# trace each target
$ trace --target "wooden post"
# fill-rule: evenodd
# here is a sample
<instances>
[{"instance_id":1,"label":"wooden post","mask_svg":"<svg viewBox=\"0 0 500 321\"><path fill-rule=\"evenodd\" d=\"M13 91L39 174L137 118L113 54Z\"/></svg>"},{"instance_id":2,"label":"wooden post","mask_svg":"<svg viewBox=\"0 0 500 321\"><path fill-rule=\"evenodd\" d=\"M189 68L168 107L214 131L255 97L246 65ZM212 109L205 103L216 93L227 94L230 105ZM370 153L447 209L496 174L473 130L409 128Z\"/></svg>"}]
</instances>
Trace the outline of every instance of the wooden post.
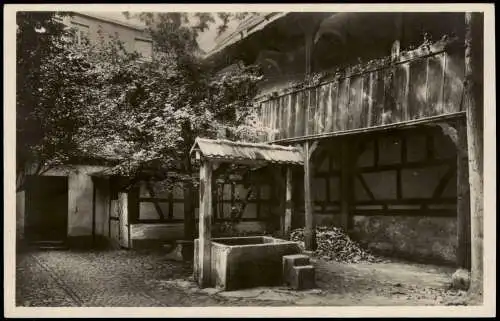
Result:
<instances>
[{"instance_id":1,"label":"wooden post","mask_svg":"<svg viewBox=\"0 0 500 321\"><path fill-rule=\"evenodd\" d=\"M313 168L312 155L317 146L317 142L311 143L310 141L306 141L304 147L304 185L305 217L305 223L304 236L305 246L306 250L310 251L314 251L317 245L316 238L316 234L314 220L314 216L313 201L311 193L312 178Z\"/></svg>"},{"instance_id":2,"label":"wooden post","mask_svg":"<svg viewBox=\"0 0 500 321\"><path fill-rule=\"evenodd\" d=\"M283 234L286 239L289 239L290 237L292 218L293 211L292 190L292 168L289 166L287 166L286 171L286 187L285 208L284 223Z\"/></svg>"},{"instance_id":3,"label":"wooden post","mask_svg":"<svg viewBox=\"0 0 500 321\"><path fill-rule=\"evenodd\" d=\"M286 206L285 203L285 199L286 179L283 178L283 172L281 167L277 166L268 166L269 173L269 177L273 177L274 185L272 191L272 199L274 200L272 208L272 225L277 227L276 228L279 232L281 237L285 237L285 219L284 215Z\"/></svg>"},{"instance_id":4,"label":"wooden post","mask_svg":"<svg viewBox=\"0 0 500 321\"><path fill-rule=\"evenodd\" d=\"M342 228L346 231L348 231L350 227L349 220L349 215L351 199L352 180L352 176L350 156L350 145L348 139L343 139L341 143L341 195L341 202L340 206L341 216L341 222Z\"/></svg>"},{"instance_id":5,"label":"wooden post","mask_svg":"<svg viewBox=\"0 0 500 321\"><path fill-rule=\"evenodd\" d=\"M211 262L211 234L212 212L212 163L208 161L204 160L200 168L200 197L199 220L199 244L198 251L199 259L198 261L199 267L197 268L198 272L198 282L200 287L206 287L210 286Z\"/></svg>"},{"instance_id":6,"label":"wooden post","mask_svg":"<svg viewBox=\"0 0 500 321\"><path fill-rule=\"evenodd\" d=\"M482 301L483 285L483 63L482 59L483 53L483 17L481 13L473 13L467 12L465 15L466 32L465 37L465 79L464 98L467 123L467 133L469 168L470 201L471 213L471 284L469 290L471 294Z\"/></svg>"},{"instance_id":7,"label":"wooden post","mask_svg":"<svg viewBox=\"0 0 500 321\"><path fill-rule=\"evenodd\" d=\"M124 192L120 192L118 195L119 219L120 225L119 224L120 233L120 237L119 242L121 247L126 248L130 248L129 235L129 224L128 217L129 219L128 210L128 194Z\"/></svg>"},{"instance_id":8,"label":"wooden post","mask_svg":"<svg viewBox=\"0 0 500 321\"><path fill-rule=\"evenodd\" d=\"M190 181L188 181L183 184L184 217L184 240L193 241L195 237L195 230L196 226L195 217L195 208L193 200L195 196L194 191L193 183ZM189 155L184 157L184 161L183 168L185 172L191 175L192 171L190 156ZM174 208L173 207L173 199L172 194L170 194L171 198L170 209ZM173 213L169 211L169 217Z\"/></svg>"},{"instance_id":9,"label":"wooden post","mask_svg":"<svg viewBox=\"0 0 500 321\"><path fill-rule=\"evenodd\" d=\"M457 200L457 268L470 269L470 227L470 200L468 176L467 143L465 121L461 120L457 122L457 149Z\"/></svg>"},{"instance_id":10,"label":"wooden post","mask_svg":"<svg viewBox=\"0 0 500 321\"><path fill-rule=\"evenodd\" d=\"M188 241L192 241L195 237L195 219L194 215L193 192L193 186L192 182L185 182L183 187L184 219L184 240ZM173 197L170 199L173 200Z\"/></svg>"}]
</instances>

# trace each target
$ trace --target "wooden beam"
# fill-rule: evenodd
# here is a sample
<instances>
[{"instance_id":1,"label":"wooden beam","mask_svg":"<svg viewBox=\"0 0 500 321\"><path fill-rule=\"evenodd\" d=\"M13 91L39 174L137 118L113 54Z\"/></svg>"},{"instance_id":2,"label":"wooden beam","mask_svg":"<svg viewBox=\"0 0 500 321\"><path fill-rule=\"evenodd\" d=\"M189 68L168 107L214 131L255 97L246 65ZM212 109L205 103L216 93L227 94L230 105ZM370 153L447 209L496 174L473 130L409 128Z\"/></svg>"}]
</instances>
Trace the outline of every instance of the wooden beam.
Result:
<instances>
[{"instance_id":1,"label":"wooden beam","mask_svg":"<svg viewBox=\"0 0 500 321\"><path fill-rule=\"evenodd\" d=\"M192 241L195 237L195 228L194 201L194 197L193 186L192 182L188 181L183 184L183 187L184 221L184 240ZM172 190L169 194L169 206L168 204L169 212L169 219L173 218L174 205L173 202L173 194Z\"/></svg>"},{"instance_id":2,"label":"wooden beam","mask_svg":"<svg viewBox=\"0 0 500 321\"><path fill-rule=\"evenodd\" d=\"M482 301L483 287L483 187L483 65L482 57L483 55L483 14L466 12L465 15L466 32L465 37L465 79L464 98L467 123L468 160L469 168L470 201L471 213L471 278L470 293Z\"/></svg>"},{"instance_id":3,"label":"wooden beam","mask_svg":"<svg viewBox=\"0 0 500 321\"><path fill-rule=\"evenodd\" d=\"M370 199L371 201L375 200L375 197L373 193L370 189L361 173L357 172L359 173L356 173L356 176Z\"/></svg>"},{"instance_id":4,"label":"wooden beam","mask_svg":"<svg viewBox=\"0 0 500 321\"><path fill-rule=\"evenodd\" d=\"M345 139L341 143L341 189L340 194L341 210L340 208L341 216L341 222L342 228L346 231L348 231L350 226L349 222L350 220L350 208L352 196L352 170L350 152L351 144L351 140Z\"/></svg>"},{"instance_id":5,"label":"wooden beam","mask_svg":"<svg viewBox=\"0 0 500 321\"><path fill-rule=\"evenodd\" d=\"M315 152L317 148L319 143L318 141L315 141L311 143L309 149L307 156L310 159L312 159L312 156L314 152Z\"/></svg>"},{"instance_id":6,"label":"wooden beam","mask_svg":"<svg viewBox=\"0 0 500 321\"><path fill-rule=\"evenodd\" d=\"M267 160L244 159L230 159L222 157L210 157L210 162L217 163L228 163L241 165L252 166L260 167L264 167L271 164L287 165L291 163L289 162L271 162ZM296 165L301 165L301 163L297 163Z\"/></svg>"},{"instance_id":7,"label":"wooden beam","mask_svg":"<svg viewBox=\"0 0 500 321\"><path fill-rule=\"evenodd\" d=\"M453 176L458 169L454 166L450 166L447 171L441 178L438 184L433 192L432 199L440 199L446 187Z\"/></svg>"},{"instance_id":8,"label":"wooden beam","mask_svg":"<svg viewBox=\"0 0 500 321\"><path fill-rule=\"evenodd\" d=\"M282 167L272 166L268 166L269 173L268 177L273 177L274 183L274 187L271 192L272 192L273 205L272 212L274 215L278 216L279 220L279 226L275 227L280 230L281 235L284 235L284 222L285 218L284 215L286 206L285 201L286 178L283 177ZM272 217L273 221L276 217Z\"/></svg>"},{"instance_id":9,"label":"wooden beam","mask_svg":"<svg viewBox=\"0 0 500 321\"><path fill-rule=\"evenodd\" d=\"M313 165L310 152L311 142L307 141L304 145L304 149L306 157L304 161L304 191L305 213L305 225L304 234L305 246L306 250L311 251L316 250L316 239L314 221L314 215L313 202L311 192Z\"/></svg>"},{"instance_id":10,"label":"wooden beam","mask_svg":"<svg viewBox=\"0 0 500 321\"><path fill-rule=\"evenodd\" d=\"M461 117L453 122L445 122L425 125L431 127L438 127L442 130L440 131L451 140L456 148L456 152L462 154L462 158L463 156L467 157L467 146L466 142L465 145L459 141L458 132L460 130L459 126L465 126Z\"/></svg>"},{"instance_id":11,"label":"wooden beam","mask_svg":"<svg viewBox=\"0 0 500 321\"><path fill-rule=\"evenodd\" d=\"M162 209L158 202L156 198L156 194L154 188L154 187L149 180L147 181L146 182L146 187L149 192L151 196L151 200L153 203L158 215L159 215L160 219L163 220L165 219Z\"/></svg>"},{"instance_id":12,"label":"wooden beam","mask_svg":"<svg viewBox=\"0 0 500 321\"><path fill-rule=\"evenodd\" d=\"M285 238L288 239L290 238L291 227L293 211L292 190L292 168L289 166L287 166L286 171L286 184L285 207L285 211L284 224L283 233Z\"/></svg>"},{"instance_id":13,"label":"wooden beam","mask_svg":"<svg viewBox=\"0 0 500 321\"><path fill-rule=\"evenodd\" d=\"M374 126L367 128L361 128L345 130L341 130L333 132L317 134L310 134L306 132L305 136L299 136L292 138L271 141L268 143L277 144L291 144L302 143L306 141L343 136L358 134L369 134L377 132L381 132L398 129L417 128L417 126L454 119L459 118L464 116L465 112L461 111L452 113L434 116L388 124Z\"/></svg>"},{"instance_id":14,"label":"wooden beam","mask_svg":"<svg viewBox=\"0 0 500 321\"><path fill-rule=\"evenodd\" d=\"M458 151L461 149L467 150L467 135L464 121L457 125L457 166L456 170L457 176L456 186L457 190L457 265L458 268L470 269L470 198L468 176L468 163L467 154L461 153Z\"/></svg>"},{"instance_id":15,"label":"wooden beam","mask_svg":"<svg viewBox=\"0 0 500 321\"><path fill-rule=\"evenodd\" d=\"M198 283L201 288L210 286L211 260L211 235L212 213L212 163L208 161L204 160L201 165L200 170L200 194L199 223L199 248L198 253L199 257L198 262L199 266L197 267L198 275Z\"/></svg>"}]
</instances>

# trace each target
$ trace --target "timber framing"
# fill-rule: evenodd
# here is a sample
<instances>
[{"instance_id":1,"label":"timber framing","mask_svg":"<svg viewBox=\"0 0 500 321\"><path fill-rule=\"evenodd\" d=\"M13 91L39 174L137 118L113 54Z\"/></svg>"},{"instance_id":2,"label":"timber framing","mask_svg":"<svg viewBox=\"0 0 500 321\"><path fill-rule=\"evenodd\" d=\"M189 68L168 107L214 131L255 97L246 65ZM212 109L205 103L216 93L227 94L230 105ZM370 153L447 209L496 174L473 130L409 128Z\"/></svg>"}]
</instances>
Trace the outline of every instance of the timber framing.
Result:
<instances>
[{"instance_id":1,"label":"timber framing","mask_svg":"<svg viewBox=\"0 0 500 321\"><path fill-rule=\"evenodd\" d=\"M305 74L303 83L256 98L262 122L271 132L265 140L272 145L294 145L302 148L304 172L303 182L304 198L292 204L291 187L292 171L287 170L282 184L286 190L283 234L287 235L292 210L304 211L305 243L307 250L315 250L315 214L336 214L340 216L343 228L348 229L350 218L355 215L425 216L457 218L457 266L472 269L472 289L482 292L483 260L483 144L483 82L483 17L477 13L465 13L463 22L465 42L460 38L444 39L431 44L427 38L416 50L400 51L405 35L401 27L405 22L399 19L396 27L399 39L393 39L393 54L312 80L313 32L298 24L296 29L301 29L305 56L304 66ZM430 174L434 185L426 189L422 198L415 192L405 193L411 189L413 171L439 168ZM389 173L389 181L394 182L394 188L386 198L370 185L370 174ZM391 135L398 133L399 152L396 159L388 162L384 150L378 142L378 137ZM358 166L357 160L363 150L352 149L352 141L368 141L374 137L369 165ZM422 131L424 149L417 155L408 151L412 144L404 135L411 130ZM453 141L455 152L442 151L435 140L433 129L437 129ZM326 196L321 200L315 200L313 187L317 179L325 184ZM324 147L329 140L339 142L325 154ZM365 199L357 199L354 195L358 183ZM338 197L330 197L334 188L338 190ZM326 170L319 170L323 162L327 162ZM221 158L211 158L213 162L226 161Z\"/></svg>"}]
</instances>

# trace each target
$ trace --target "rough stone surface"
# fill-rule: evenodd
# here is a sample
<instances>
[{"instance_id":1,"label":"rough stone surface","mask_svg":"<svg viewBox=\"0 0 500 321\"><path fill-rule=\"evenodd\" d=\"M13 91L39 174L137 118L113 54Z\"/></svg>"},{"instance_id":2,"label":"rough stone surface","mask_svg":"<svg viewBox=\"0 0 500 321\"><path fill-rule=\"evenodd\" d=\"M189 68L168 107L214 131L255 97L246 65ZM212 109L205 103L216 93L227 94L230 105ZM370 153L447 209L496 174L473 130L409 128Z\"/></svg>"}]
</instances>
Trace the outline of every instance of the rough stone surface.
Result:
<instances>
[{"instance_id":1,"label":"rough stone surface","mask_svg":"<svg viewBox=\"0 0 500 321\"><path fill-rule=\"evenodd\" d=\"M122 251L34 251L18 253L16 260L16 306L55 307L180 307L203 306L234 306L279 305L279 302L247 299L241 302L201 292L191 278L193 264L166 260L162 251Z\"/></svg>"},{"instance_id":2,"label":"rough stone surface","mask_svg":"<svg viewBox=\"0 0 500 321\"><path fill-rule=\"evenodd\" d=\"M346 264L311 260L315 267L317 289L296 291L283 286L271 287L262 287L244 290L223 292L214 288L200 289L196 284L192 276L192 264L167 260L163 251L46 251L23 250L16 255L16 305L28 307L154 307L267 306L301 305L306 306L368 306L383 305L387 306L458 305L468 305L466 291L449 290L451 277L455 269L444 267L398 262L388 262L372 264Z\"/></svg>"},{"instance_id":3,"label":"rough stone surface","mask_svg":"<svg viewBox=\"0 0 500 321\"><path fill-rule=\"evenodd\" d=\"M464 269L458 269L452 276L452 287L457 290L468 290L468 289L470 285L470 272Z\"/></svg>"},{"instance_id":4,"label":"rough stone surface","mask_svg":"<svg viewBox=\"0 0 500 321\"><path fill-rule=\"evenodd\" d=\"M310 261L309 256L301 254L298 254L294 255L289 255L283 256L282 260L283 262L283 280L285 285L292 283L293 273L292 271L294 266L300 266L309 265Z\"/></svg>"},{"instance_id":5,"label":"rough stone surface","mask_svg":"<svg viewBox=\"0 0 500 321\"><path fill-rule=\"evenodd\" d=\"M357 215L353 217L353 231L354 239L358 240L362 246L370 250L372 253L392 257L399 257L406 259L415 261L441 263L454 265L456 261L456 220L454 217L404 216L399 217L391 216L359 216Z\"/></svg>"},{"instance_id":6,"label":"rough stone surface","mask_svg":"<svg viewBox=\"0 0 500 321\"><path fill-rule=\"evenodd\" d=\"M296 242L281 240L269 237L239 237L235 238L216 238L212 239L211 250L211 285L228 291L261 286L276 286L282 284L282 256L300 253L300 248ZM194 241L194 276L198 280L200 267L199 256L199 238Z\"/></svg>"},{"instance_id":7,"label":"rough stone surface","mask_svg":"<svg viewBox=\"0 0 500 321\"><path fill-rule=\"evenodd\" d=\"M292 270L292 275L290 284L293 289L298 290L303 290L310 289L315 287L315 270L314 266L310 265L304 266L294 266Z\"/></svg>"}]
</instances>

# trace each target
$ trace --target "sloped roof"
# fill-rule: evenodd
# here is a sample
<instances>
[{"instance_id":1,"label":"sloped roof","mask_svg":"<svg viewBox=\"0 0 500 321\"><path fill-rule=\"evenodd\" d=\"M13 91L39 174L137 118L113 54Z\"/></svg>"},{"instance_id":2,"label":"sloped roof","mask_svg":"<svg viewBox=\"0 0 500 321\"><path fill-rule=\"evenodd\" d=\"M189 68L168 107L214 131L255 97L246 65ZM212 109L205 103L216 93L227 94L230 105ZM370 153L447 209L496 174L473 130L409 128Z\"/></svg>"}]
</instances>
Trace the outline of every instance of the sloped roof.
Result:
<instances>
[{"instance_id":1,"label":"sloped roof","mask_svg":"<svg viewBox=\"0 0 500 321\"><path fill-rule=\"evenodd\" d=\"M241 162L264 162L282 164L289 164L302 165L304 161L301 148L294 147L261 143L257 143L235 142L227 140L216 140L200 138L198 137L191 149L191 153L198 149L201 152L202 156L209 159L236 163Z\"/></svg>"},{"instance_id":2,"label":"sloped roof","mask_svg":"<svg viewBox=\"0 0 500 321\"><path fill-rule=\"evenodd\" d=\"M103 21L126 27L140 31L145 31L147 28L145 24L140 21L134 20L136 19L131 19L125 18L125 15L121 20L106 14L106 12L91 12L83 11L81 12L73 12L76 14L85 16ZM117 12L112 12L115 13Z\"/></svg>"},{"instance_id":3,"label":"sloped roof","mask_svg":"<svg viewBox=\"0 0 500 321\"><path fill-rule=\"evenodd\" d=\"M273 12L271 13L260 13L251 16L245 19L240 23L236 29L220 36L215 47L207 53L204 57L206 59L212 56L221 51L227 47L237 42L262 29L270 23L287 15L290 12Z\"/></svg>"}]
</instances>

